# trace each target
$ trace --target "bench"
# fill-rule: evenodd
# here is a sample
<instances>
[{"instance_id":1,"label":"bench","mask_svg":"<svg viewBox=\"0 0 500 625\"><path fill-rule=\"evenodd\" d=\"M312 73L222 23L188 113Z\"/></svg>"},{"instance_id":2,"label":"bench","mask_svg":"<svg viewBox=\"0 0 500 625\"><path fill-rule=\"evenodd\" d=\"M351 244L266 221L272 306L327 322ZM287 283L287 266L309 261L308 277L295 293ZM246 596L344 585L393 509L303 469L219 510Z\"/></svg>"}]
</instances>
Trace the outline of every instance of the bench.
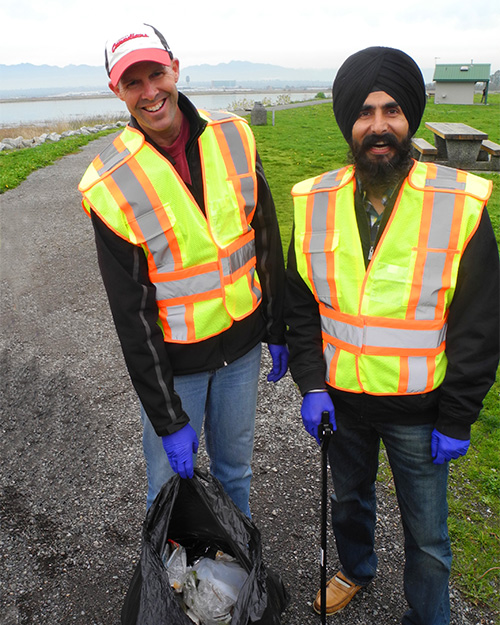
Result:
<instances>
[{"instance_id":1,"label":"bench","mask_svg":"<svg viewBox=\"0 0 500 625\"><path fill-rule=\"evenodd\" d=\"M490 162L492 170L500 171L500 145L490 140L483 140L481 144L478 160L483 161Z\"/></svg>"},{"instance_id":2,"label":"bench","mask_svg":"<svg viewBox=\"0 0 500 625\"><path fill-rule=\"evenodd\" d=\"M413 153L414 157L421 161L434 161L437 155L438 151L436 147L424 139L422 138L412 138L411 144L412 142Z\"/></svg>"}]
</instances>

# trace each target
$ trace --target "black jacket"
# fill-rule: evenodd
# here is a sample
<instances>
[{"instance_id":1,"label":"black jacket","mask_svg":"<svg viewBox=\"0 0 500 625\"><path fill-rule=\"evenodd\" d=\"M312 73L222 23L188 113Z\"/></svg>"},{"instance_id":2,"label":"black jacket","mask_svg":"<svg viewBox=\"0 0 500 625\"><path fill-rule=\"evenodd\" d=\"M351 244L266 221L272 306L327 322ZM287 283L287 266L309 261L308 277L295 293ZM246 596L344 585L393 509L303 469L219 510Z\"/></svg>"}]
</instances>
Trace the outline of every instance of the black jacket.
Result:
<instances>
[{"instance_id":1,"label":"black jacket","mask_svg":"<svg viewBox=\"0 0 500 625\"><path fill-rule=\"evenodd\" d=\"M459 269L455 294L449 310L446 350L448 365L445 379L439 388L429 393L405 396L378 396L345 392L328 387L336 409L368 420L404 424L435 423L440 432L451 437L465 440L470 437L470 426L477 419L485 396L494 381L499 357L499 260L498 249L489 217L485 208L478 228L464 252ZM327 388L325 381L326 370L322 352L322 339L318 305L311 292L297 271L293 236L288 255L285 321L290 325L287 335L290 351L290 370L303 395L311 389ZM366 265L370 243L367 217L360 196L355 193L355 209ZM392 206L386 206L377 241L388 219Z\"/></svg>"},{"instance_id":2,"label":"black jacket","mask_svg":"<svg viewBox=\"0 0 500 625\"><path fill-rule=\"evenodd\" d=\"M157 322L158 310L155 298L155 288L149 278L145 254L142 249L124 240L110 230L96 214L92 212L99 266L128 370L137 393L158 435L167 435L182 428L189 420L173 387L173 376L217 369L241 357L261 341L277 344L284 344L283 304L284 300L284 262L278 225L273 201L260 161L257 157L258 202L252 224L255 234L257 269L263 292L262 303L253 314L234 324L223 333L200 342L191 344L166 343ZM192 181L190 190L201 209L205 212L201 166L197 139L207 126L194 106L183 94L179 94L179 106L190 123L190 137L185 149ZM146 140L171 161L170 157L146 135ZM131 118L131 126L140 130L136 120Z\"/></svg>"}]
</instances>

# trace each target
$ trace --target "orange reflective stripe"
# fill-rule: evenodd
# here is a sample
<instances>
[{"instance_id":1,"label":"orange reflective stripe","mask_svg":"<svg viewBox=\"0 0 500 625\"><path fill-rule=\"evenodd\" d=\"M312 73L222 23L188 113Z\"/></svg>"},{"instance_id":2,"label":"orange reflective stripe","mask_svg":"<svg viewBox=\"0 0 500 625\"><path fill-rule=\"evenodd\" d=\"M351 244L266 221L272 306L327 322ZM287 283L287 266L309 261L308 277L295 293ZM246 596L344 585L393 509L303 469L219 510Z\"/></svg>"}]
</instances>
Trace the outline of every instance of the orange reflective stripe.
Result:
<instances>
[{"instance_id":1,"label":"orange reflective stripe","mask_svg":"<svg viewBox=\"0 0 500 625\"><path fill-rule=\"evenodd\" d=\"M398 394L404 394L408 388L409 374L409 361L408 357L401 356L400 361L400 368L398 390Z\"/></svg>"},{"instance_id":2,"label":"orange reflective stripe","mask_svg":"<svg viewBox=\"0 0 500 625\"><path fill-rule=\"evenodd\" d=\"M196 340L194 315L194 304L189 302L186 306L186 315L185 315L187 330L187 342L193 342Z\"/></svg>"},{"instance_id":3,"label":"orange reflective stripe","mask_svg":"<svg viewBox=\"0 0 500 625\"><path fill-rule=\"evenodd\" d=\"M103 183L108 189L110 193L121 206L123 211L126 215L127 221L136 238L136 241L142 239L142 233L137 223L132 209L128 203L121 189L111 176L108 176L103 179Z\"/></svg>"},{"instance_id":4,"label":"orange reflective stripe","mask_svg":"<svg viewBox=\"0 0 500 625\"><path fill-rule=\"evenodd\" d=\"M327 212L327 220L326 224L327 228L326 245L326 250L333 250L335 242L334 240L336 224L335 223L335 208L338 194L329 194L329 200ZM331 306L335 308L339 307L337 287L335 276L337 267L335 257L333 257L332 262L327 264L327 280L330 290Z\"/></svg>"},{"instance_id":5,"label":"orange reflective stripe","mask_svg":"<svg viewBox=\"0 0 500 625\"><path fill-rule=\"evenodd\" d=\"M433 354L429 354L427 358L427 373L428 371L426 389L430 390L435 387L434 383L434 379L436 371L437 362L435 357L433 357Z\"/></svg>"},{"instance_id":6,"label":"orange reflective stripe","mask_svg":"<svg viewBox=\"0 0 500 625\"><path fill-rule=\"evenodd\" d=\"M306 212L306 229L303 242L303 250L308 252L311 248L311 241L313 234L312 222L315 199L315 195L311 194L307 199ZM307 276L315 297L319 302L319 297L317 292L313 274L312 266L309 261L307 264Z\"/></svg>"},{"instance_id":7,"label":"orange reflective stripe","mask_svg":"<svg viewBox=\"0 0 500 625\"><path fill-rule=\"evenodd\" d=\"M415 317L420 297L426 258L425 254L417 254L416 264L414 270L414 278L411 287L409 300L406 315L408 319L415 319ZM434 194L429 193L424 195L423 200L423 207L421 216L418 245L418 249L422 250L427 248L428 237L432 218L432 210L434 202ZM394 215L394 210L391 216L391 222ZM387 224L386 233L388 230L389 224Z\"/></svg>"}]
</instances>

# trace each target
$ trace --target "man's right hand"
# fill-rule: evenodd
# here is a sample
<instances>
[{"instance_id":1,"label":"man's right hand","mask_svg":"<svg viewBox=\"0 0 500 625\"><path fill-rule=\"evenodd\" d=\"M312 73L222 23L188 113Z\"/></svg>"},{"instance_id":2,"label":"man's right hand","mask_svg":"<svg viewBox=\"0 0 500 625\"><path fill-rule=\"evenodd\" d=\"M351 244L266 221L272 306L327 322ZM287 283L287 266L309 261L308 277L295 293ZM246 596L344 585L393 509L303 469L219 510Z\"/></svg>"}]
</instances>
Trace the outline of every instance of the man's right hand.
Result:
<instances>
[{"instance_id":1,"label":"man's right hand","mask_svg":"<svg viewBox=\"0 0 500 625\"><path fill-rule=\"evenodd\" d=\"M192 455L197 453L199 442L196 433L189 423L173 434L162 436L162 443L173 471L179 474L181 478L192 478L194 473Z\"/></svg>"},{"instance_id":2,"label":"man's right hand","mask_svg":"<svg viewBox=\"0 0 500 625\"><path fill-rule=\"evenodd\" d=\"M317 440L318 444L322 444L319 437L319 429L322 419L322 413L325 411L329 413L329 420L333 431L337 430L336 426L334 405L327 390L318 392L309 392L304 396L301 408L302 421L307 432Z\"/></svg>"}]
</instances>

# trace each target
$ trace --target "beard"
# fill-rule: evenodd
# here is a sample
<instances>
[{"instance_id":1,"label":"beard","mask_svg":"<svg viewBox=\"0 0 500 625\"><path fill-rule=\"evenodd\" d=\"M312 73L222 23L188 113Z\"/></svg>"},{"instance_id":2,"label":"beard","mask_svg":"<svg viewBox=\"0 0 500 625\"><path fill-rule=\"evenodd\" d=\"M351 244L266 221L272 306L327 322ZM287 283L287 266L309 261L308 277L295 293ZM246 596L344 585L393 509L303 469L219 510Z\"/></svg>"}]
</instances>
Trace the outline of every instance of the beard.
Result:
<instances>
[{"instance_id":1,"label":"beard","mask_svg":"<svg viewBox=\"0 0 500 625\"><path fill-rule=\"evenodd\" d=\"M393 133L387 133L380 135L371 135L366 137L361 144L351 144L350 160L355 164L355 170L363 188L367 191L382 193L399 183L401 179L407 175L412 165L411 146L411 139L409 135L400 142ZM382 158L370 158L367 151L378 142L382 142L395 149L395 153L390 159Z\"/></svg>"}]
</instances>

